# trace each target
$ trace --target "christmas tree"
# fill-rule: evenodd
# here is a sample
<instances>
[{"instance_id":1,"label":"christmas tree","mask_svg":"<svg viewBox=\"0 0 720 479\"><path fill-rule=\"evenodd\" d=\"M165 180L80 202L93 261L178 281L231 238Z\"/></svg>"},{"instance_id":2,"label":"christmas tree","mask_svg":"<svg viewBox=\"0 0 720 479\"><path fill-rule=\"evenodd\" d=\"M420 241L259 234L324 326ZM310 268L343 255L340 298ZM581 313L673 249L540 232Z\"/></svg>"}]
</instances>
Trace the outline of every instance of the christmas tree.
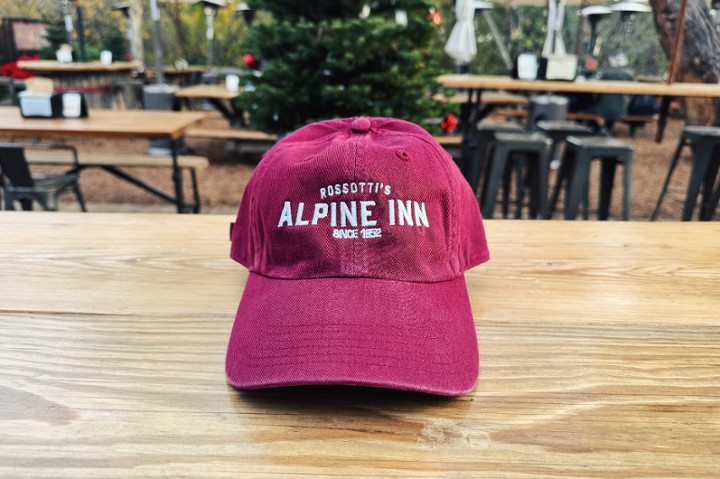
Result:
<instances>
[{"instance_id":1,"label":"christmas tree","mask_svg":"<svg viewBox=\"0 0 720 479\"><path fill-rule=\"evenodd\" d=\"M237 101L248 112L255 127L268 132L285 133L311 122L324 119L362 115L396 117L419 123L424 119L441 115L439 105L430 96L439 87L435 80L440 71L439 63L443 48L439 45L438 17L432 0L378 0L365 3L354 0L317 0L310 2L291 0L257 0L248 2L254 10L269 12L263 19L255 21L245 43L245 63L257 73L249 76L246 91Z\"/></svg>"}]
</instances>

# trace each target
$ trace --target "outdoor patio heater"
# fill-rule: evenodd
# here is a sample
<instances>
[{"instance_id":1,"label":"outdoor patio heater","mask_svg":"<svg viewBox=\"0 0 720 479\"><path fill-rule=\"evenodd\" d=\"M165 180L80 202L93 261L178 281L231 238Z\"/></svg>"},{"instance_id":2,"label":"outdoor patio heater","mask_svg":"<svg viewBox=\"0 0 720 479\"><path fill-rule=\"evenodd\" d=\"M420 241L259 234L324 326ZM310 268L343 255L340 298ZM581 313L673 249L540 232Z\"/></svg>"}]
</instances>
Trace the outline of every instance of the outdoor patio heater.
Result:
<instances>
[{"instance_id":1,"label":"outdoor patio heater","mask_svg":"<svg viewBox=\"0 0 720 479\"><path fill-rule=\"evenodd\" d=\"M133 26L131 18L131 8L129 3L125 2L114 5L112 9L121 13L126 20L126 33L131 49L134 41L134 37Z\"/></svg>"},{"instance_id":2,"label":"outdoor patio heater","mask_svg":"<svg viewBox=\"0 0 720 479\"><path fill-rule=\"evenodd\" d=\"M236 7L235 12L242 14L245 22L248 26L251 26L254 20L255 15L255 11L249 7L246 2L242 2Z\"/></svg>"},{"instance_id":3,"label":"outdoor patio heater","mask_svg":"<svg viewBox=\"0 0 720 479\"><path fill-rule=\"evenodd\" d=\"M72 16L70 13L69 4L69 0L61 0L61 5L63 13L64 25L66 33L66 43L71 45L73 26L73 21Z\"/></svg>"},{"instance_id":4,"label":"outdoor patio heater","mask_svg":"<svg viewBox=\"0 0 720 479\"><path fill-rule=\"evenodd\" d=\"M226 0L197 0L195 3L203 6L204 13L206 18L206 31L208 54L208 68L212 68L214 63L213 58L214 23L214 18L218 10L223 7L227 6Z\"/></svg>"},{"instance_id":5,"label":"outdoor patio heater","mask_svg":"<svg viewBox=\"0 0 720 479\"><path fill-rule=\"evenodd\" d=\"M77 25L77 35L80 51L80 61L84 62L87 61L86 46L84 31L84 16L82 4L82 0L62 0L60 1L63 12L67 42L71 44L71 34L73 30L73 26L72 17L70 11L70 5L71 3L75 5L75 9Z\"/></svg>"},{"instance_id":6,"label":"outdoor patio heater","mask_svg":"<svg viewBox=\"0 0 720 479\"><path fill-rule=\"evenodd\" d=\"M590 25L591 35L588 50L589 55L595 56L594 52L597 39L597 28L600 21L602 19L607 15L614 13L609 7L598 5L594 5L592 6L586 7L580 10L579 14L586 18Z\"/></svg>"},{"instance_id":7,"label":"outdoor patio heater","mask_svg":"<svg viewBox=\"0 0 720 479\"><path fill-rule=\"evenodd\" d=\"M632 24L638 13L648 13L652 11L651 7L638 1L622 1L624 2L617 3L609 7L613 11L621 13L621 20L624 26L623 33L623 44L627 44L627 37L632 27Z\"/></svg>"}]
</instances>

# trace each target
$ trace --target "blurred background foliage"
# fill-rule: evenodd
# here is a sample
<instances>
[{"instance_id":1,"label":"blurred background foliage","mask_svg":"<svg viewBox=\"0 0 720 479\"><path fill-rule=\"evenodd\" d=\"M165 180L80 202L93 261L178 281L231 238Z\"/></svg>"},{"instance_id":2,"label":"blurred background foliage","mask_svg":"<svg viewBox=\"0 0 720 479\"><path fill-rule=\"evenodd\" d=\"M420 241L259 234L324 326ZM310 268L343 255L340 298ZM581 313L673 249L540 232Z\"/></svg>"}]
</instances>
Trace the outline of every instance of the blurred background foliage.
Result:
<instances>
[{"instance_id":1,"label":"blurred background foliage","mask_svg":"<svg viewBox=\"0 0 720 479\"><path fill-rule=\"evenodd\" d=\"M329 1L275 0L271 1L247 0L250 5L263 5L267 10L256 10L254 28L250 27L235 9L242 0L227 0L227 6L218 10L214 19L215 36L213 44L214 66L247 68L243 58L249 54L257 55L259 60L274 53L259 47L265 42L258 35L282 34L289 37L301 35L300 22L294 21L270 30L264 26L284 17L292 17L300 8L302 21L339 16L338 22L346 22L348 29L330 23L325 27L334 32L322 38L348 42L349 56L363 57L362 50L370 45L360 31L352 33L350 25L356 23L363 4L396 8L408 0L343 0ZM511 59L524 52L540 54L545 40L548 9L534 6L497 6L486 13L497 26L497 36L493 36L487 19L481 11L476 12L475 21L478 55L469 65L457 66L442 50L455 22L454 0L427 0L427 4L438 11L432 38L422 46L434 55L425 55L425 61L414 61L429 70L422 76L428 92L438 91L433 78L436 73L467 71L480 74L509 74L509 67L500 52L498 42L506 49ZM620 14L610 14L600 22L596 50L600 68L606 66L609 53L623 48L636 75L661 76L665 74L668 61L660 45L651 14L639 14L630 22L622 22ZM159 0L164 61L167 66L184 59L189 65L206 65L208 59L205 16L202 7L191 0ZM75 1L80 2L84 11L87 60L97 60L102 49L112 50L114 59L130 59L125 16L112 8L121 0L70 0L71 11L75 19ZM329 98L335 97L335 105L350 110L358 108L353 94L368 96L367 89L387 85L388 94L383 98L389 109L377 106L370 109L373 113L391 115L393 98L402 103L403 94L394 93L387 78L402 86L401 69L412 69L411 63L402 64L402 54L394 64L387 67L387 77L381 70L357 84L344 82L322 87ZM42 57L54 59L54 52L65 39L61 0L0 0L0 17L41 19L51 24L47 37L49 44L42 52ZM578 53L580 66L588 51L590 25L585 21L582 35L578 35L579 7L566 7L563 36L568 53ZM131 0L142 4L142 48L145 65L154 66L153 31L149 0ZM329 56L327 62L314 62L327 72L351 71L352 61ZM262 94L280 104L288 98L288 89L260 85ZM370 28L380 30L396 23L392 15L378 16ZM287 129L291 124L281 125L269 120L275 113L269 110L265 113L266 127L275 130ZM436 110L439 116L458 112L459 105L449 103ZM297 75L312 79L318 72L305 72ZM305 58L313 58L313 52L300 49ZM75 54L79 51L76 32L73 39ZM352 42L352 35L356 35L364 42ZM356 90L342 91L346 83ZM350 32L351 38L344 38L342 32ZM332 50L331 45L322 45L326 51Z\"/></svg>"},{"instance_id":2,"label":"blurred background foliage","mask_svg":"<svg viewBox=\"0 0 720 479\"><path fill-rule=\"evenodd\" d=\"M444 107L430 96L440 89L435 78L445 70L439 65L443 52L436 5L432 0L375 0L362 14L363 4L352 0L317 0L305 3L286 0L249 0L249 6L272 13L272 18L265 22L255 21L245 44L247 51L257 63L254 67L263 74L247 76L245 93L237 99L243 109L248 112L252 123L263 130L282 134L308 123L328 118L358 116L392 116L419 123L425 119L442 116Z\"/></svg>"},{"instance_id":3,"label":"blurred background foliage","mask_svg":"<svg viewBox=\"0 0 720 479\"><path fill-rule=\"evenodd\" d=\"M621 21L619 14L613 14L599 22L598 57L601 67L612 50L622 48L626 51L631 65L640 75L663 75L667 67L667 60L660 46L651 14L639 14L629 26ZM205 18L201 7L185 0L160 0L161 23L166 64L171 64L184 57L190 64L205 64L207 60L207 43L205 37ZM502 41L513 58L520 52L540 53L545 36L547 8L522 6L495 7L489 13L497 25ZM125 33L125 21L121 14L111 9L119 0L82 0L85 16L85 30L89 54L95 55L109 43L120 44ZM216 65L242 67L243 43L248 33L248 28L241 16L234 11L240 0L228 0L228 6L219 10L215 19L214 59ZM506 74L507 69L485 19L478 12L475 23L478 42L478 54L471 67L472 72L486 74ZM0 0L0 16L42 19L59 25L62 20L60 0ZM441 49L455 21L454 0L436 0L437 9L443 14L436 45ZM567 7L563 33L568 52L575 53L576 45L579 7ZM152 64L152 25L149 15L149 0L142 0L145 11L142 31L146 64ZM586 55L589 36L589 25L585 21L579 54ZM450 58L443 54L442 65L446 71L454 71L456 67ZM255 20L263 23L263 16L270 13L258 12ZM121 49L116 45L113 52L117 52ZM289 6L296 0L288 0Z\"/></svg>"},{"instance_id":4,"label":"blurred background foliage","mask_svg":"<svg viewBox=\"0 0 720 479\"><path fill-rule=\"evenodd\" d=\"M172 64L179 59L185 59L190 64L204 65L207 61L206 23L202 7L186 0L159 0L161 16L161 29L165 64ZM126 21L121 13L112 9L120 0L81 0L84 13L86 42L89 60L99 59L99 50L112 49L116 58L123 59L129 50L126 38ZM217 11L214 23L215 35L213 52L216 66L242 66L241 46L248 29L240 14L234 13L239 0L227 0L228 6ZM0 0L0 17L41 19L61 27L63 20L60 0ZM145 64L153 65L152 24L148 0L142 0L144 11L142 34L143 40ZM73 43L77 52L77 39ZM70 10L74 12L73 1Z\"/></svg>"},{"instance_id":5,"label":"blurred background foliage","mask_svg":"<svg viewBox=\"0 0 720 479\"><path fill-rule=\"evenodd\" d=\"M622 49L627 53L629 64L638 75L662 76L667 68L667 58L661 47L651 14L638 14L630 22L623 22L619 13L609 15L598 23L598 38L595 51L601 68L606 65L609 54L616 49ZM529 6L509 6L493 8L488 13L498 27L501 42L505 45L512 59L524 52L540 54L545 40L547 21L547 9L543 7ZM478 54L471 67L472 72L480 74L508 74L507 69L487 21L477 12L475 20L476 34L478 41ZM589 54L590 25L587 21L583 22L582 35L578 46L579 7L568 6L566 10L563 26L563 38L568 53L577 53L580 60ZM454 22L454 12L451 2L445 2L444 10L448 36ZM448 58L448 67L453 68L451 63Z\"/></svg>"}]
</instances>

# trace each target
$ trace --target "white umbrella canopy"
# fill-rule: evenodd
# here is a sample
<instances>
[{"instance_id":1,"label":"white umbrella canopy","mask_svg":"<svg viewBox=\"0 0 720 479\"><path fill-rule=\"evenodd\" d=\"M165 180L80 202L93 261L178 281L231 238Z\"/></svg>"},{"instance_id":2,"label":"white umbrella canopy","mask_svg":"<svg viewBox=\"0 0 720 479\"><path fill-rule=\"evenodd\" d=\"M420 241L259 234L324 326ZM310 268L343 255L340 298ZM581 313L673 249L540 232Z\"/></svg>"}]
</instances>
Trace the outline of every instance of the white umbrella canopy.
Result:
<instances>
[{"instance_id":1,"label":"white umbrella canopy","mask_svg":"<svg viewBox=\"0 0 720 479\"><path fill-rule=\"evenodd\" d=\"M477 53L477 40L475 35L474 18L475 6L473 0L457 0L455 5L456 21L445 46L444 51L460 65L468 63L473 60Z\"/></svg>"},{"instance_id":2,"label":"white umbrella canopy","mask_svg":"<svg viewBox=\"0 0 720 479\"><path fill-rule=\"evenodd\" d=\"M566 0L549 0L548 5L548 26L546 39L542 53L546 57L553 55L565 55L566 51L564 43L562 39L562 28L565 11Z\"/></svg>"}]
</instances>

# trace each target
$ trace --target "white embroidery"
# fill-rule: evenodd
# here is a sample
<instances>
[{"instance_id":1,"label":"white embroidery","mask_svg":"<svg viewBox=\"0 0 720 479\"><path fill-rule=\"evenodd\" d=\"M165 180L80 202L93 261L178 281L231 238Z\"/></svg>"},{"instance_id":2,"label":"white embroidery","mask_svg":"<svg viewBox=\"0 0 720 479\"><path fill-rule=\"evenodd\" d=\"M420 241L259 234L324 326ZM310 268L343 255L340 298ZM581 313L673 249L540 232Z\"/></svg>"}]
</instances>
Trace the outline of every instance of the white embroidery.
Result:
<instances>
[{"instance_id":1,"label":"white embroidery","mask_svg":"<svg viewBox=\"0 0 720 479\"><path fill-rule=\"evenodd\" d=\"M321 200L330 197L348 194L357 194L358 192L362 194L368 193L373 194L378 194L383 193L386 195L390 195L392 190L391 186L380 182L362 181L360 182L338 183L339 184L330 185L320 188L319 192Z\"/></svg>"},{"instance_id":2,"label":"white embroidery","mask_svg":"<svg viewBox=\"0 0 720 479\"><path fill-rule=\"evenodd\" d=\"M380 182L368 181L360 181L327 185L318 191L321 200L342 195L367 194L379 195L375 200L360 200L350 199L343 201L317 202L312 205L312 215L309 204L307 213L305 201L294 204L285 200L278 224L278 228L291 227L317 226L327 222L333 229L332 234L335 239L382 238L384 228L378 227L378 204L384 203L380 200L382 195L389 196L392 191L391 185ZM388 226L430 227L425 203L411 200L402 200L387 197L386 218Z\"/></svg>"},{"instance_id":3,"label":"white embroidery","mask_svg":"<svg viewBox=\"0 0 720 479\"><path fill-rule=\"evenodd\" d=\"M313 208L313 214L309 220L305 215L305 202L298 202L293 216L293 204L289 201L285 201L277 227L317 225L323 220L329 220L331 226L344 228L351 227L368 227L377 226L376 210L377 202L373 200L354 200L326 203L314 203ZM423 226L429 229L429 222L425 203L409 200L403 200L388 199L388 225L395 226L397 217L399 226Z\"/></svg>"}]
</instances>

